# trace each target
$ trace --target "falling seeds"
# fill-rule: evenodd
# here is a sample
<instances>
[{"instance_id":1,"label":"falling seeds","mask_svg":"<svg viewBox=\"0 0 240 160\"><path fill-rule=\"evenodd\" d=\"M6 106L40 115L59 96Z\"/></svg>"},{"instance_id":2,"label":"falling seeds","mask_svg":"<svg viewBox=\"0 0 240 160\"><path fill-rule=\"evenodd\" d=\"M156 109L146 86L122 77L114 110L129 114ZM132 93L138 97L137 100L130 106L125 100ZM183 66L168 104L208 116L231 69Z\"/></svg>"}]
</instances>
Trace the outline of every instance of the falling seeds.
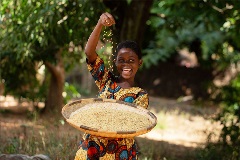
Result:
<instances>
[{"instance_id":1,"label":"falling seeds","mask_svg":"<svg viewBox=\"0 0 240 160\"><path fill-rule=\"evenodd\" d=\"M104 48L105 48L105 52L110 49L112 53L113 46L113 42L112 35L113 37L112 30L113 29L105 27L104 31L103 32L103 38L102 38L105 43L106 44L110 44L111 45L110 47L106 47L104 44L103 48L102 46L101 49ZM111 65L111 61L106 62L108 63L108 70L113 71L113 66ZM112 59L110 58L114 55L112 54L102 53L105 55L109 56L108 59Z\"/></svg>"}]
</instances>

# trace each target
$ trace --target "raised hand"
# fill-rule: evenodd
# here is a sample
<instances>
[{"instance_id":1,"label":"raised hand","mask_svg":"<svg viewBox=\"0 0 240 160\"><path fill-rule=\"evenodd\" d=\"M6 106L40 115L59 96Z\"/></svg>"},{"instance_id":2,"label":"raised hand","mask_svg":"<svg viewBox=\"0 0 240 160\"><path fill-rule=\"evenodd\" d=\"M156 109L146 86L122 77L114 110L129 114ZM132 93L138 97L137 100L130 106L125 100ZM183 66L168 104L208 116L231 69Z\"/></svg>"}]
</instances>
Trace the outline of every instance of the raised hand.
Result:
<instances>
[{"instance_id":1,"label":"raised hand","mask_svg":"<svg viewBox=\"0 0 240 160\"><path fill-rule=\"evenodd\" d=\"M112 15L107 12L103 13L100 17L99 22L104 26L111 26L115 24L115 21Z\"/></svg>"}]
</instances>

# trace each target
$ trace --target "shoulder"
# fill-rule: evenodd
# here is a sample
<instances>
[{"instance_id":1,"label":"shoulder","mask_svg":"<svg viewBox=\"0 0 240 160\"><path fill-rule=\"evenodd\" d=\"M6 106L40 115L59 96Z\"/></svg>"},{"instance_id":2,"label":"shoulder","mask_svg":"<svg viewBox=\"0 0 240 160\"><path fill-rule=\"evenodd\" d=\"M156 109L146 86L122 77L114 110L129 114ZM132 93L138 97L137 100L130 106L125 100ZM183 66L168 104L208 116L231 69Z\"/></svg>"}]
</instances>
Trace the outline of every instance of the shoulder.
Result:
<instances>
[{"instance_id":1,"label":"shoulder","mask_svg":"<svg viewBox=\"0 0 240 160\"><path fill-rule=\"evenodd\" d=\"M136 88L137 92L137 97L146 96L148 97L148 92L142 88L138 87L136 87L137 89Z\"/></svg>"},{"instance_id":2,"label":"shoulder","mask_svg":"<svg viewBox=\"0 0 240 160\"><path fill-rule=\"evenodd\" d=\"M86 59L86 63L90 66L94 66L99 64L103 64L104 62L102 58L100 58L97 54L97 56L94 62L91 63L87 60L89 59Z\"/></svg>"},{"instance_id":3,"label":"shoulder","mask_svg":"<svg viewBox=\"0 0 240 160\"><path fill-rule=\"evenodd\" d=\"M141 88L138 89L140 89L137 95L137 97L134 102L138 105L139 105L144 108L148 108L149 102L149 97L147 91Z\"/></svg>"}]
</instances>

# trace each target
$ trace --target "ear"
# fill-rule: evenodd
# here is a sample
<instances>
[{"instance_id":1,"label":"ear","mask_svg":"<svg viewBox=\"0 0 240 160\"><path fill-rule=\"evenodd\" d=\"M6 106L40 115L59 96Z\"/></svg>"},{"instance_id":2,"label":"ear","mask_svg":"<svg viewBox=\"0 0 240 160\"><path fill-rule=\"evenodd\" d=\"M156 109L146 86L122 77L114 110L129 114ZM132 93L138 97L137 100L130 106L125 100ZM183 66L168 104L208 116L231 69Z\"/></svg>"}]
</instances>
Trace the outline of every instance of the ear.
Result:
<instances>
[{"instance_id":1,"label":"ear","mask_svg":"<svg viewBox=\"0 0 240 160\"><path fill-rule=\"evenodd\" d=\"M143 61L142 60L141 58L139 61L139 67L142 66Z\"/></svg>"}]
</instances>

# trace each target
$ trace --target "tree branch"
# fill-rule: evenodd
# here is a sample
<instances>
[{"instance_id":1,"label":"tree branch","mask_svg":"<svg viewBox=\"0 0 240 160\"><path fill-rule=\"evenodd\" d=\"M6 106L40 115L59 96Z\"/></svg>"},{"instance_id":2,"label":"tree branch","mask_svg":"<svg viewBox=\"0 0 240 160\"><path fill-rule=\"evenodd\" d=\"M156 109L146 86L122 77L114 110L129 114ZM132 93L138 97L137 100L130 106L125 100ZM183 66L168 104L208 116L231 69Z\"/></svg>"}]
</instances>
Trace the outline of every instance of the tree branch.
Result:
<instances>
[{"instance_id":1,"label":"tree branch","mask_svg":"<svg viewBox=\"0 0 240 160\"><path fill-rule=\"evenodd\" d=\"M215 10L223 14L226 10L234 8L233 7L233 5L228 5L230 4L226 3L226 7L222 8L222 9L214 5L210 2L204 1L206 3Z\"/></svg>"}]
</instances>

